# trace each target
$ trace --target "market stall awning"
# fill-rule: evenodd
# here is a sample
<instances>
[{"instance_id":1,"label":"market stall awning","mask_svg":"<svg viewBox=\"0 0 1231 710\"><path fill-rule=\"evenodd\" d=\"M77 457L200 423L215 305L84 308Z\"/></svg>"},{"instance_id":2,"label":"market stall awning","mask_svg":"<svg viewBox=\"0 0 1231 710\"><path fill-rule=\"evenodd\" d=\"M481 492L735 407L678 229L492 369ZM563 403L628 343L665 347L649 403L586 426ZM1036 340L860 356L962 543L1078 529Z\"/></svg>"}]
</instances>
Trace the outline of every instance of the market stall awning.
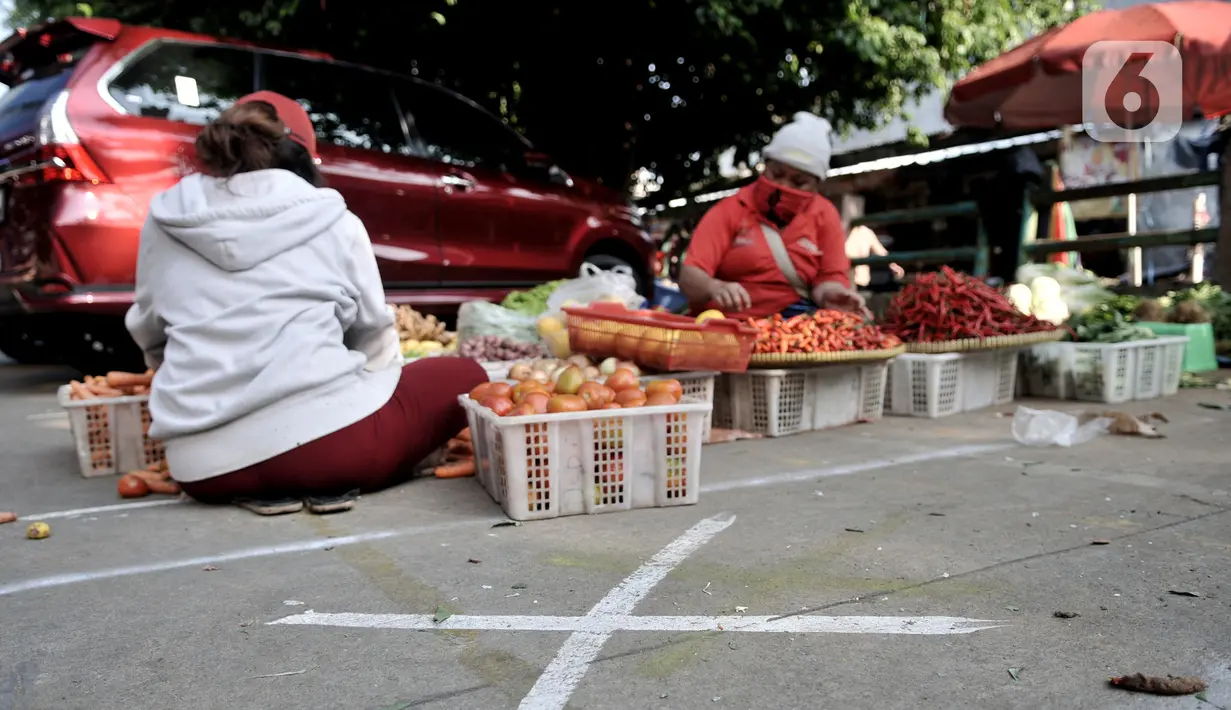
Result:
<instances>
[{"instance_id":1,"label":"market stall awning","mask_svg":"<svg viewBox=\"0 0 1231 710\"><path fill-rule=\"evenodd\" d=\"M1132 45L1103 42L1162 42L1178 48L1182 63L1182 115L1186 120L1199 110L1207 116L1231 112L1231 3L1214 0L1181 0L1092 13L1038 36L973 70L954 86L945 109L945 119L955 126L1020 128L1050 128L1085 122L1082 69L1088 51L1099 52L1092 60L1102 70L1116 77L1112 93L1134 92L1142 99L1138 108L1113 100L1105 101L1111 120L1121 125L1143 125L1142 116L1152 116L1168 93L1138 75L1149 60Z\"/></svg>"}]
</instances>

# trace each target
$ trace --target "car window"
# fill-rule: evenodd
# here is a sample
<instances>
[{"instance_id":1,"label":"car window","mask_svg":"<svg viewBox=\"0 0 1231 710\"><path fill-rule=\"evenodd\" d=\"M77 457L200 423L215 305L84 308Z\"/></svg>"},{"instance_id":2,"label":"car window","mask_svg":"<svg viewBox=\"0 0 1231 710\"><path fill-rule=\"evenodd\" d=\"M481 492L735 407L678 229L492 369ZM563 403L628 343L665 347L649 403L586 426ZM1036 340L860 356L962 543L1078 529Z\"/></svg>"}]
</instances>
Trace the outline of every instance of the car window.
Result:
<instances>
[{"instance_id":1,"label":"car window","mask_svg":"<svg viewBox=\"0 0 1231 710\"><path fill-rule=\"evenodd\" d=\"M122 71L109 85L108 90L111 96L131 114L146 117L154 117L201 125L210 122L239 98L253 91L253 54L248 50L210 45L163 43Z\"/></svg>"},{"instance_id":2,"label":"car window","mask_svg":"<svg viewBox=\"0 0 1231 710\"><path fill-rule=\"evenodd\" d=\"M265 59L264 88L293 98L307 110L315 127L318 139L343 147L365 149L388 153L407 153L405 134L392 97L392 88L384 75L351 67L278 55L268 55Z\"/></svg>"},{"instance_id":3,"label":"car window","mask_svg":"<svg viewBox=\"0 0 1231 710\"><path fill-rule=\"evenodd\" d=\"M430 85L413 82L405 82L398 85L398 101L412 128L423 141L429 157L448 164L471 167L482 166L497 169L506 169L522 160L529 146L492 115L470 103Z\"/></svg>"}]
</instances>

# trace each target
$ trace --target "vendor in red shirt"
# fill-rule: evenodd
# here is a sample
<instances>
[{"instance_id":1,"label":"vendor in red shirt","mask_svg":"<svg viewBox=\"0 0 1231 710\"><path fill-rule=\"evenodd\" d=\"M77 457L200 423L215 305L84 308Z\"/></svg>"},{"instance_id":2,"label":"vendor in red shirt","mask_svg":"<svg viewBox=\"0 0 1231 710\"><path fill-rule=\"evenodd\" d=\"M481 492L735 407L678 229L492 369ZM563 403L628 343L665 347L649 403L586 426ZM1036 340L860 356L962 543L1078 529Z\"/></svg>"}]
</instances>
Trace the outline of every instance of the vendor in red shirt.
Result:
<instances>
[{"instance_id":1,"label":"vendor in red shirt","mask_svg":"<svg viewBox=\"0 0 1231 710\"><path fill-rule=\"evenodd\" d=\"M730 318L766 317L776 313L790 316L825 308L868 314L863 298L851 288L849 277L851 266L845 251L845 234L837 207L818 192L829 167L831 126L825 119L803 111L777 133L763 152L766 167L757 181L716 204L703 217L692 234L679 282L694 312L715 307Z\"/></svg>"}]
</instances>

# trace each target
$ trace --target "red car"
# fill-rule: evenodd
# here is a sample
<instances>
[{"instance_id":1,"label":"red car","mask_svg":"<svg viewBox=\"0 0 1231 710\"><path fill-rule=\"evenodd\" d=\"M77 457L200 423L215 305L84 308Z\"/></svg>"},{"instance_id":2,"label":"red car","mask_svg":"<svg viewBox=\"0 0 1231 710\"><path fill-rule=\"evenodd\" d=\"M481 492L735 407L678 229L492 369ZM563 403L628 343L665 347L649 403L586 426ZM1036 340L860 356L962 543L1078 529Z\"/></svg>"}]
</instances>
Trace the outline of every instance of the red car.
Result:
<instances>
[{"instance_id":1,"label":"red car","mask_svg":"<svg viewBox=\"0 0 1231 710\"><path fill-rule=\"evenodd\" d=\"M455 93L417 79L335 61L321 54L281 51L161 29L125 26L116 20L73 18L18 32L0 44L0 80L12 87L0 100L0 350L22 362L60 359L93 372L139 362L121 320L131 301L139 234L151 197L194 169L193 143L201 127L241 96L263 88L298 99L311 114L319 136L322 172L368 227L390 301L446 315L470 299L500 299L507 291L579 274L584 266L630 269L646 295L654 287L650 267L655 250L634 209L617 192L569 176L494 116Z\"/></svg>"}]
</instances>

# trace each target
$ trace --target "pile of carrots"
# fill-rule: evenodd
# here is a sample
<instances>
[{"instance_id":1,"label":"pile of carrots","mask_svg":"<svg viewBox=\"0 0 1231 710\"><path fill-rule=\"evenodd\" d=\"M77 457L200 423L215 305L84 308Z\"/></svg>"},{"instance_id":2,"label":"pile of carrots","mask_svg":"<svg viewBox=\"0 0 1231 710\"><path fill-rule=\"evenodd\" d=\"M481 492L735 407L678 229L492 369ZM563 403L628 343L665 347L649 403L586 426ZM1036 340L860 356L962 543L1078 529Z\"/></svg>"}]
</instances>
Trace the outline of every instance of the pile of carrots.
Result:
<instances>
[{"instance_id":1,"label":"pile of carrots","mask_svg":"<svg viewBox=\"0 0 1231 710\"><path fill-rule=\"evenodd\" d=\"M137 498L144 497L152 493L159 494L178 495L181 491L180 486L172 479L165 462L151 464L147 469L128 472L119 478L117 484L117 492L121 498Z\"/></svg>"},{"instance_id":2,"label":"pile of carrots","mask_svg":"<svg viewBox=\"0 0 1231 710\"><path fill-rule=\"evenodd\" d=\"M438 466L432 471L436 478L459 478L475 475L475 466L474 451L470 430L468 426L448 442L446 463Z\"/></svg>"},{"instance_id":3,"label":"pile of carrots","mask_svg":"<svg viewBox=\"0 0 1231 710\"><path fill-rule=\"evenodd\" d=\"M83 400L129 396L145 395L149 394L154 374L151 369L142 374L116 371L110 372L105 376L86 376L83 382L74 380L70 384L72 400Z\"/></svg>"},{"instance_id":4,"label":"pile of carrots","mask_svg":"<svg viewBox=\"0 0 1231 710\"><path fill-rule=\"evenodd\" d=\"M887 334L857 315L833 310L820 310L811 314L803 314L787 318L779 314L763 319L755 319L748 321L757 331L757 338L753 350L754 354L821 353L894 349L902 344L897 337Z\"/></svg>"}]
</instances>

